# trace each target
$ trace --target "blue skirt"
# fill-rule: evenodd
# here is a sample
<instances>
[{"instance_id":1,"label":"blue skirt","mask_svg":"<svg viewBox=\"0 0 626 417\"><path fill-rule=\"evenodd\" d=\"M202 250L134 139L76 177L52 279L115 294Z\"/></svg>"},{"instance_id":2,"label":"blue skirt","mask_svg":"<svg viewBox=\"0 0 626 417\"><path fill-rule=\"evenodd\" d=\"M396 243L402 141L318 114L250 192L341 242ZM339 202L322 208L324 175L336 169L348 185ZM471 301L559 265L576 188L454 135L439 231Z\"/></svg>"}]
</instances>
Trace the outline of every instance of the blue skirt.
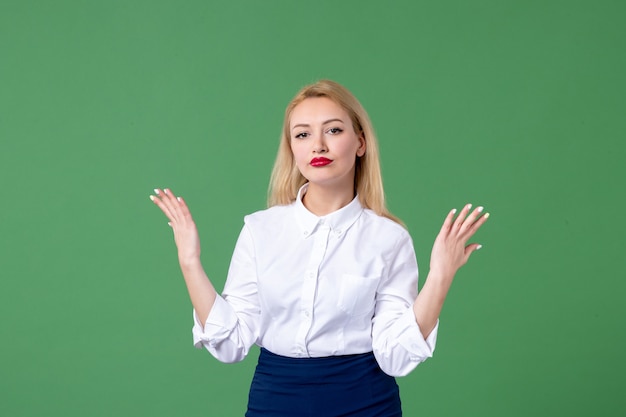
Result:
<instances>
[{"instance_id":1,"label":"blue skirt","mask_svg":"<svg viewBox=\"0 0 626 417\"><path fill-rule=\"evenodd\" d=\"M367 417L400 417L402 413L398 386L394 378L384 373L378 365L373 353L317 358L292 358L280 356L262 348L250 390L247 417L338 417L342 416Z\"/></svg>"}]
</instances>

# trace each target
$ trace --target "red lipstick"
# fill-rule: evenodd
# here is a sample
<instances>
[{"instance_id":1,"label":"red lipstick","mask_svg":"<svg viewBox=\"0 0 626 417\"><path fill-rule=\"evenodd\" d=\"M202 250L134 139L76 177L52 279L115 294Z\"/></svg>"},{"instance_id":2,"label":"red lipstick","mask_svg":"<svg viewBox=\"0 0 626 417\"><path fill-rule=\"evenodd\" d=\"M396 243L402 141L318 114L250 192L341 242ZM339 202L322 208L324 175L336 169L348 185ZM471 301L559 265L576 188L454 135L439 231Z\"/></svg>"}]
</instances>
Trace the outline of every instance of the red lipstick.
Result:
<instances>
[{"instance_id":1,"label":"red lipstick","mask_svg":"<svg viewBox=\"0 0 626 417\"><path fill-rule=\"evenodd\" d=\"M320 167L325 166L333 162L332 160L324 157L315 157L317 158L313 158L310 162L310 165L314 167Z\"/></svg>"}]
</instances>

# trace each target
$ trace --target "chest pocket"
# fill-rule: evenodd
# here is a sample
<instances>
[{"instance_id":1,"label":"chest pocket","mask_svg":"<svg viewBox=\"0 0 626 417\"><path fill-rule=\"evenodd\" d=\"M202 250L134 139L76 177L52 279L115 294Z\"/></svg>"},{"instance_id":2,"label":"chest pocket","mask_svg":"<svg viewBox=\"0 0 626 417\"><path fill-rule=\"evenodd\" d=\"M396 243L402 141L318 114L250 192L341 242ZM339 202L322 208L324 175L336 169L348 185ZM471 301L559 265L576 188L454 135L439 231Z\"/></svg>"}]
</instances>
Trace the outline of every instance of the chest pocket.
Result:
<instances>
[{"instance_id":1,"label":"chest pocket","mask_svg":"<svg viewBox=\"0 0 626 417\"><path fill-rule=\"evenodd\" d=\"M379 281L378 277L371 278L348 274L342 274L341 281L339 286L338 307L344 312L352 316L359 316L373 312L375 304L376 291Z\"/></svg>"}]
</instances>

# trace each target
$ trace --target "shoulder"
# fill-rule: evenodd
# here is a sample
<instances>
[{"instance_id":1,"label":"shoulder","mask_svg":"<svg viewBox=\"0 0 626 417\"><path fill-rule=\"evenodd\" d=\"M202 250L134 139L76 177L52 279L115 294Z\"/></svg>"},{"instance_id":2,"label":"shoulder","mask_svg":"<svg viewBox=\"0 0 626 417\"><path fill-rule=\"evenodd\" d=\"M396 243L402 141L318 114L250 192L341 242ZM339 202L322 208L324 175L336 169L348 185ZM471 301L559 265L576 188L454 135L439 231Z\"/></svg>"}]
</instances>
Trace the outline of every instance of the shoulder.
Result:
<instances>
[{"instance_id":1,"label":"shoulder","mask_svg":"<svg viewBox=\"0 0 626 417\"><path fill-rule=\"evenodd\" d=\"M245 216L244 221L245 225L252 228L267 227L274 227L279 223L283 223L289 216L293 216L293 204L288 205L279 205L255 212Z\"/></svg>"},{"instance_id":2,"label":"shoulder","mask_svg":"<svg viewBox=\"0 0 626 417\"><path fill-rule=\"evenodd\" d=\"M369 209L364 209L360 219L363 227L395 236L408 236L409 234L407 230L400 224L386 217L378 215L373 211Z\"/></svg>"},{"instance_id":3,"label":"shoulder","mask_svg":"<svg viewBox=\"0 0 626 417\"><path fill-rule=\"evenodd\" d=\"M397 248L399 246L407 244L412 245L412 239L408 231L400 224L386 217L377 214L369 209L364 209L362 214L359 219L358 224L358 228L365 239L369 239L385 246L389 249Z\"/></svg>"}]
</instances>

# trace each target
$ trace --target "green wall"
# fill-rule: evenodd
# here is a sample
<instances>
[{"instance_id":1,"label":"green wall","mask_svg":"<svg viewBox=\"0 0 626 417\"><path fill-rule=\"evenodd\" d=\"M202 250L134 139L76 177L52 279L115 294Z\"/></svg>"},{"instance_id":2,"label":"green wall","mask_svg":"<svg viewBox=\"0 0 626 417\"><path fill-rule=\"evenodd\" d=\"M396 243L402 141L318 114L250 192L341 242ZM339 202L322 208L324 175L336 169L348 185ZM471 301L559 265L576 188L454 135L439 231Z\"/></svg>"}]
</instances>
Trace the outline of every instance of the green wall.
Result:
<instances>
[{"instance_id":1,"label":"green wall","mask_svg":"<svg viewBox=\"0 0 626 417\"><path fill-rule=\"evenodd\" d=\"M223 365L191 344L191 308L177 263L174 243L164 216L147 200L154 187L170 187L187 197L200 228L205 267L221 289L243 215L262 208L285 105L300 87L319 78L332 78L352 89L369 111L380 138L387 195L392 210L408 224L425 277L431 244L446 212L467 202L485 205L493 217L475 239L485 246L458 275L443 312L436 355L400 381L406 416L616 416L625 413L626 367L624 241L626 94L626 3L619 1L240 1L0 1L0 347L0 416L243 416L257 351L241 364Z\"/></svg>"}]
</instances>

